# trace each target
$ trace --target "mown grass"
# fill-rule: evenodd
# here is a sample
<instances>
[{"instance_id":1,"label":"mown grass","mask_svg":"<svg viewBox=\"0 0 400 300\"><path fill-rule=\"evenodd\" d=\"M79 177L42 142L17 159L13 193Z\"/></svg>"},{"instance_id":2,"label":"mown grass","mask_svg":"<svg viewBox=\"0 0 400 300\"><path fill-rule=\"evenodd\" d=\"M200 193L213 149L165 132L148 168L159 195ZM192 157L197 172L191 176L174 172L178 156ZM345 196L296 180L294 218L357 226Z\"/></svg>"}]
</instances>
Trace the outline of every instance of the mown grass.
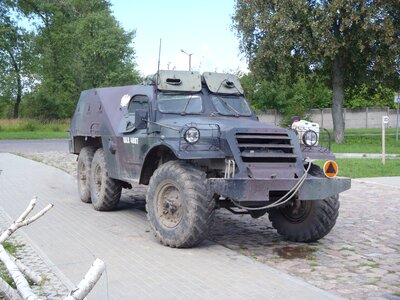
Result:
<instances>
[{"instance_id":1,"label":"mown grass","mask_svg":"<svg viewBox=\"0 0 400 300\"><path fill-rule=\"evenodd\" d=\"M333 143L331 145L331 151L335 153L382 153L382 142L381 129L377 128L372 128L370 129L351 129L345 131L345 143L341 144ZM400 154L400 142L396 144L396 128L387 128L386 133L385 142L386 146L385 152L389 154Z\"/></svg>"},{"instance_id":2,"label":"mown grass","mask_svg":"<svg viewBox=\"0 0 400 300\"><path fill-rule=\"evenodd\" d=\"M0 119L0 139L37 139L68 138L67 130L69 129L69 120L45 121L41 121L29 119L22 119L12 120Z\"/></svg>"},{"instance_id":3,"label":"mown grass","mask_svg":"<svg viewBox=\"0 0 400 300\"><path fill-rule=\"evenodd\" d=\"M378 177L387 176L400 176L400 159L386 159L384 166L380 159L368 159L362 158L360 159L338 159L334 160L339 164L339 169L338 176L354 178ZM325 161L316 161L316 163L322 167Z\"/></svg>"}]
</instances>

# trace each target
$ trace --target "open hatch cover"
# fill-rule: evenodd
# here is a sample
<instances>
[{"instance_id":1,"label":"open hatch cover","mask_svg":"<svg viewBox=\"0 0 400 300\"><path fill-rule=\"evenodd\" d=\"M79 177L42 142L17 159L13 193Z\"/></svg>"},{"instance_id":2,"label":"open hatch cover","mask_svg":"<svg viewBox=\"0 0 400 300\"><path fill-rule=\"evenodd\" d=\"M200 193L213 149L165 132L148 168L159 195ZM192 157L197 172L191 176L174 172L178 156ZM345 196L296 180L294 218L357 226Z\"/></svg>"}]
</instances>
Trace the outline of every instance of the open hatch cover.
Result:
<instances>
[{"instance_id":1,"label":"open hatch cover","mask_svg":"<svg viewBox=\"0 0 400 300\"><path fill-rule=\"evenodd\" d=\"M208 87L211 92L221 94L244 94L243 89L237 76L231 74L211 72L204 72L203 75L204 80Z\"/></svg>"},{"instance_id":2,"label":"open hatch cover","mask_svg":"<svg viewBox=\"0 0 400 300\"><path fill-rule=\"evenodd\" d=\"M157 84L157 88L162 91L173 91L194 92L201 92L201 77L200 73L192 71L185 71L163 70L159 70L159 79Z\"/></svg>"}]
</instances>

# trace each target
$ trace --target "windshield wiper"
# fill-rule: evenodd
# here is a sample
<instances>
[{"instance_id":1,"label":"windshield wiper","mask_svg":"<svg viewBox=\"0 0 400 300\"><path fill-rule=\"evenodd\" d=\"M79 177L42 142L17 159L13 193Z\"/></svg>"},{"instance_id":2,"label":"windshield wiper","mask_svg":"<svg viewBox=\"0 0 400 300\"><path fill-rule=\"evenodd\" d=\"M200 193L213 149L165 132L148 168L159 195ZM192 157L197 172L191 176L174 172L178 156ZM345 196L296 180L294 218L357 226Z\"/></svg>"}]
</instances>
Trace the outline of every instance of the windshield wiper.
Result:
<instances>
[{"instance_id":1,"label":"windshield wiper","mask_svg":"<svg viewBox=\"0 0 400 300\"><path fill-rule=\"evenodd\" d=\"M190 96L183 110L180 114L182 115L186 115L186 110L189 104L193 97L193 95L190 95Z\"/></svg>"},{"instance_id":2,"label":"windshield wiper","mask_svg":"<svg viewBox=\"0 0 400 300\"><path fill-rule=\"evenodd\" d=\"M219 101L223 103L223 105L227 108L232 112L234 113L236 117L239 117L241 114L233 107L224 99L221 97L217 95L215 95L218 99Z\"/></svg>"}]
</instances>

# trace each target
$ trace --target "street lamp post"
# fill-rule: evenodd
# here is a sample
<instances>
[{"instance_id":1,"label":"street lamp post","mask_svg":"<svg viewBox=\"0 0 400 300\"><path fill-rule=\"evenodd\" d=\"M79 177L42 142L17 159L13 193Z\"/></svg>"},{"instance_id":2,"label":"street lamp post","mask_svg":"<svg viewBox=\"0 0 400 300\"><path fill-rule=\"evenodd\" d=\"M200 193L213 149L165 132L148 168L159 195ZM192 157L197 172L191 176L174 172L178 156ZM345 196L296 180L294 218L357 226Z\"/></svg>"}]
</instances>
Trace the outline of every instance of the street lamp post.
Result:
<instances>
[{"instance_id":1,"label":"street lamp post","mask_svg":"<svg viewBox=\"0 0 400 300\"><path fill-rule=\"evenodd\" d=\"M191 71L191 58L192 54L187 53L187 52L182 49L181 48L181 52L187 55L188 55L189 59L189 71Z\"/></svg>"}]
</instances>

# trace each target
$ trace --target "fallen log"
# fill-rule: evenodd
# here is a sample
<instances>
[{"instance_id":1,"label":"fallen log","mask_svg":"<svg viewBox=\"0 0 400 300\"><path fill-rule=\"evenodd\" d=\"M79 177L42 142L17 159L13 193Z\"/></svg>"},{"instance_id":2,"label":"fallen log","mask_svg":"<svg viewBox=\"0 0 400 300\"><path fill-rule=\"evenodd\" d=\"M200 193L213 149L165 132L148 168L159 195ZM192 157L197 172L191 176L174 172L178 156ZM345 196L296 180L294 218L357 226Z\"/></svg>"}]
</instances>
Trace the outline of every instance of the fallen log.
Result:
<instances>
[{"instance_id":1,"label":"fallen log","mask_svg":"<svg viewBox=\"0 0 400 300\"><path fill-rule=\"evenodd\" d=\"M25 219L28 215L33 209L35 207L37 198L33 198L26 209L15 222L2 233L0 237L0 244L1 244L15 232L18 228L29 225L31 223L35 221L42 216L55 205L49 204L43 209L32 217L28 219Z\"/></svg>"},{"instance_id":2,"label":"fallen log","mask_svg":"<svg viewBox=\"0 0 400 300\"><path fill-rule=\"evenodd\" d=\"M15 289L14 289L4 280L0 277L0 299L11 300L22 300L22 299Z\"/></svg>"},{"instance_id":3,"label":"fallen log","mask_svg":"<svg viewBox=\"0 0 400 300\"><path fill-rule=\"evenodd\" d=\"M8 254L2 245L0 245L0 259L3 263L11 276L17 288L18 292L24 300L35 300L39 299L32 290L29 284L22 273L18 268L16 265L9 256Z\"/></svg>"},{"instance_id":4,"label":"fallen log","mask_svg":"<svg viewBox=\"0 0 400 300\"><path fill-rule=\"evenodd\" d=\"M39 275L28 267L20 260L9 253L7 252L11 259L22 273L31 280L31 281L37 285L39 285L42 283L43 279L43 277Z\"/></svg>"},{"instance_id":5,"label":"fallen log","mask_svg":"<svg viewBox=\"0 0 400 300\"><path fill-rule=\"evenodd\" d=\"M101 276L105 269L105 263L101 260L97 258L93 263L91 267L84 277L80 282L76 288L72 290L69 294L64 300L81 300L85 298L90 292L93 288Z\"/></svg>"}]
</instances>

